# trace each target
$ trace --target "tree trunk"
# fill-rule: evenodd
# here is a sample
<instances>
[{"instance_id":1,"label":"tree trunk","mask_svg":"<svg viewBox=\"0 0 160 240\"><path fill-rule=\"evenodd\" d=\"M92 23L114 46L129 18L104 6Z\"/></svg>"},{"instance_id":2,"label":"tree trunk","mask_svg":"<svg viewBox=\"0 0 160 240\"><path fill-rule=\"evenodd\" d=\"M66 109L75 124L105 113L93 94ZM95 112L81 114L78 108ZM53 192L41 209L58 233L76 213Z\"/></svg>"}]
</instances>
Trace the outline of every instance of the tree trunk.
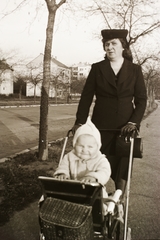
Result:
<instances>
[{"instance_id":1,"label":"tree trunk","mask_svg":"<svg viewBox=\"0 0 160 240\"><path fill-rule=\"evenodd\" d=\"M34 85L34 104L36 101L36 85Z\"/></svg>"},{"instance_id":2,"label":"tree trunk","mask_svg":"<svg viewBox=\"0 0 160 240\"><path fill-rule=\"evenodd\" d=\"M19 99L21 102L22 96L22 85L20 85L19 92Z\"/></svg>"},{"instance_id":3,"label":"tree trunk","mask_svg":"<svg viewBox=\"0 0 160 240\"><path fill-rule=\"evenodd\" d=\"M66 2L66 0L62 0L57 4L56 5L56 0L45 0L45 1L47 5L49 15L48 16L48 20L46 32L46 39L44 55L43 66L43 79L41 93L40 117L39 140L39 159L42 160L47 160L48 158L48 110L49 94L49 90L51 74L51 55L52 49L53 31L55 19L56 12L59 7L64 3Z\"/></svg>"},{"instance_id":4,"label":"tree trunk","mask_svg":"<svg viewBox=\"0 0 160 240\"><path fill-rule=\"evenodd\" d=\"M56 11L49 11L48 22L46 32L46 40L44 56L43 65L43 80L41 92L41 97L40 116L40 120L39 139L39 159L42 160L47 160L48 158L48 112L49 90L50 78L51 72L50 74L51 64L51 52L52 48L53 30L54 24Z\"/></svg>"},{"instance_id":5,"label":"tree trunk","mask_svg":"<svg viewBox=\"0 0 160 240\"><path fill-rule=\"evenodd\" d=\"M55 85L55 90L56 88L55 95L55 104L57 104L57 85Z\"/></svg>"}]
</instances>

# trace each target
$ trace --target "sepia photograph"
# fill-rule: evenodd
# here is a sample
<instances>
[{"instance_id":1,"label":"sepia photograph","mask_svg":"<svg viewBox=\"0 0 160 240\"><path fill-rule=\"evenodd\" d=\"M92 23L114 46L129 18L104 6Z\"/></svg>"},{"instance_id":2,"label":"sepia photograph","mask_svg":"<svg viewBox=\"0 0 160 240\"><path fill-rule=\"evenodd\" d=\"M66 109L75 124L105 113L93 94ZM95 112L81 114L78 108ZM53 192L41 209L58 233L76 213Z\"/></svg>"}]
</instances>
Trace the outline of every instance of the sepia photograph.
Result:
<instances>
[{"instance_id":1,"label":"sepia photograph","mask_svg":"<svg viewBox=\"0 0 160 240\"><path fill-rule=\"evenodd\" d=\"M110 240L156 240L160 239L160 138L160 31L160 2L155 0L28 0L0 0L0 159L0 240Z\"/></svg>"}]
</instances>

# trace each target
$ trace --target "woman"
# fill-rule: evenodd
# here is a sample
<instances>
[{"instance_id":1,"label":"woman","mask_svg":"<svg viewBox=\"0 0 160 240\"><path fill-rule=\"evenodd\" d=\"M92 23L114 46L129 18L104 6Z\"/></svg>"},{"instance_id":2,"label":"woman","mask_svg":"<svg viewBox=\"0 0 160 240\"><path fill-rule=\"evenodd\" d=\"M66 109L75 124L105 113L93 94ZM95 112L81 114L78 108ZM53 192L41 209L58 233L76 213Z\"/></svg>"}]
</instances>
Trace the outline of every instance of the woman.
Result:
<instances>
[{"instance_id":1,"label":"woman","mask_svg":"<svg viewBox=\"0 0 160 240\"><path fill-rule=\"evenodd\" d=\"M81 97L76 115L76 120L72 131L74 131L82 124L86 122L94 96L96 97L92 117L92 121L100 131L102 142L101 152L106 155L111 165L112 173L111 177L114 180L116 189L121 189L124 194L128 170L128 158L119 158L115 156L115 146L117 134L117 130L119 129L123 135L140 127L140 123L144 114L146 106L146 90L141 68L141 67L133 63L132 62L132 56L126 39L128 32L127 30L118 29L108 30L101 30L103 46L106 55L105 60L93 64L85 84Z\"/></svg>"}]
</instances>

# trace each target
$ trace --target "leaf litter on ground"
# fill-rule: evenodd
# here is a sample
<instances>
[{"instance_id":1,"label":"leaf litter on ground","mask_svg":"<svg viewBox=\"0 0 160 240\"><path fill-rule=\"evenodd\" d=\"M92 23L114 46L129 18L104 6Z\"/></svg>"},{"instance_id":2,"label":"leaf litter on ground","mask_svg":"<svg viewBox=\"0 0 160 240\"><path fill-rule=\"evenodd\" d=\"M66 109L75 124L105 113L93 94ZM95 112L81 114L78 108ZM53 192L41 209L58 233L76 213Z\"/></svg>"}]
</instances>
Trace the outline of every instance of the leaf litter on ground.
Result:
<instances>
[{"instance_id":1,"label":"leaf litter on ground","mask_svg":"<svg viewBox=\"0 0 160 240\"><path fill-rule=\"evenodd\" d=\"M1 215L0 222L0 226L4 225L16 211L20 211L36 200L38 200L42 194L42 189L39 181L38 180L38 176L47 176L52 177L54 172L58 165L60 157L64 143L64 139L51 143L49 147L48 160L43 161L38 160L38 153L35 151L31 151L26 153L20 154L0 164L0 209ZM72 149L72 139L70 138L67 143L66 149L64 154Z\"/></svg>"}]
</instances>

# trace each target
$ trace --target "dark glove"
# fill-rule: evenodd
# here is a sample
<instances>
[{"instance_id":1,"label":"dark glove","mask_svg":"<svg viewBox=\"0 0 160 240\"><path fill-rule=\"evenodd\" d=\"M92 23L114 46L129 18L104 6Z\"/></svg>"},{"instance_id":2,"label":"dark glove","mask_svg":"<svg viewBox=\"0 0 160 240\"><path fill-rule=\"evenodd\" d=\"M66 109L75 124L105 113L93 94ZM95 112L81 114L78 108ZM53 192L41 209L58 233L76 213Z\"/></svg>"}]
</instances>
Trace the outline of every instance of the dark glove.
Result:
<instances>
[{"instance_id":1,"label":"dark glove","mask_svg":"<svg viewBox=\"0 0 160 240\"><path fill-rule=\"evenodd\" d=\"M121 135L127 137L128 138L132 137L133 138L137 136L138 134L138 130L136 124L132 123L128 123L123 127L122 127L121 131Z\"/></svg>"},{"instance_id":2,"label":"dark glove","mask_svg":"<svg viewBox=\"0 0 160 240\"><path fill-rule=\"evenodd\" d=\"M74 135L76 131L82 124L75 124L72 128L71 130L73 135Z\"/></svg>"}]
</instances>

